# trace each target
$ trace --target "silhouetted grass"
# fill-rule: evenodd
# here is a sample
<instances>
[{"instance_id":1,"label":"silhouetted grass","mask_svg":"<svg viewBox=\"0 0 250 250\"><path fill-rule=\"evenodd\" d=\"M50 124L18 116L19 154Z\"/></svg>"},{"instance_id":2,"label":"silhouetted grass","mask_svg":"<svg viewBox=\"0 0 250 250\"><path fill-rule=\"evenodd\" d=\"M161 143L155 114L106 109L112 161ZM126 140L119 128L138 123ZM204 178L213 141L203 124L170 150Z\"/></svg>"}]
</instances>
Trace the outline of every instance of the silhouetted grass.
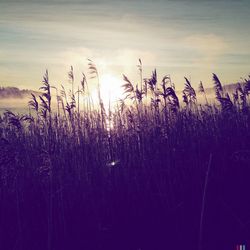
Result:
<instances>
[{"instance_id":1,"label":"silhouetted grass","mask_svg":"<svg viewBox=\"0 0 250 250\"><path fill-rule=\"evenodd\" d=\"M196 93L189 80L185 78L185 87L183 93L183 102L179 100L170 76L165 76L159 84L155 70L150 79L143 79L141 61L139 67L141 77L140 86L134 84L124 75L124 92L128 96L117 105L115 110L105 110L98 82L98 107L95 106L89 94L86 75L75 93L73 66L70 70L69 75L71 89L68 94L63 86L61 92L50 84L48 70L43 77L42 96L33 95L28 105L33 111L25 115L19 115L6 110L0 121L1 150L0 157L1 196L0 217L0 249L117 249L121 250L172 249L231 249L240 242L249 239L249 199L247 194L250 160L250 143L249 78L239 85L232 98L224 89L218 77L214 73L213 78L217 103L212 105L208 103L204 87L201 82L198 91L204 95L205 103L201 105L197 102ZM96 67L91 60L89 64L92 77L99 78ZM52 89L56 90L56 109L52 107ZM80 97L83 101L84 108L80 108Z\"/></svg>"}]
</instances>

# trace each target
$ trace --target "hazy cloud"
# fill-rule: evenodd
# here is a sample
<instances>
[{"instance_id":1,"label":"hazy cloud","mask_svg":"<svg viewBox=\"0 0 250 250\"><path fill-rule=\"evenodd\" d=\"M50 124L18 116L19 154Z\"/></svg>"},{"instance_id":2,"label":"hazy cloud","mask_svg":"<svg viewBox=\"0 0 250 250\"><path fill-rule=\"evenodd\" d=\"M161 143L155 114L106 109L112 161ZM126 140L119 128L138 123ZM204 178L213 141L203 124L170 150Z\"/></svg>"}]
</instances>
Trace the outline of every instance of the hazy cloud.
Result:
<instances>
[{"instance_id":1,"label":"hazy cloud","mask_svg":"<svg viewBox=\"0 0 250 250\"><path fill-rule=\"evenodd\" d=\"M206 78L215 69L223 73L227 68L233 78L238 79L249 64L244 56L250 52L250 46L248 42L250 38L250 2L245 0L234 1L230 0L213 1L209 0L180 0L176 1L168 0L136 0L132 1L118 0L93 0L89 1L75 0L70 1L62 0L15 0L0 0L0 81L8 83L26 83L40 82L41 74L48 67L54 75L54 79L63 80L62 73L71 63L79 72L86 69L86 58L89 57L96 61L103 69L111 71L115 74L130 73L137 77L136 65L139 57L144 61L145 74L149 74L154 67L159 68L160 74L173 73L178 80L187 74L195 74L194 79ZM237 62L237 67L233 67L233 62ZM233 51L234 56L228 56Z\"/></svg>"}]
</instances>

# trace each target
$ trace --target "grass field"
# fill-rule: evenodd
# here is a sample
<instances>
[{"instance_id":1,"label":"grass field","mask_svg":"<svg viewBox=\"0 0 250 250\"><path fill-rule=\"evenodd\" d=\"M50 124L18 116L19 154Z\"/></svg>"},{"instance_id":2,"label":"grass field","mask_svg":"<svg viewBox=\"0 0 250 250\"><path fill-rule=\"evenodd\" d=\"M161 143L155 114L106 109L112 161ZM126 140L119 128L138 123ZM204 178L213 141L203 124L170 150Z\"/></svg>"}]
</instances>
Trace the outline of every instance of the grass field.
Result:
<instances>
[{"instance_id":1,"label":"grass field","mask_svg":"<svg viewBox=\"0 0 250 250\"><path fill-rule=\"evenodd\" d=\"M123 88L126 97L111 108L104 105L98 80L99 76L94 63L90 60L89 65L91 75L97 82L98 100L96 104L89 94L87 78L84 74L81 84L75 83L73 67L69 71L70 90L56 89L49 81L48 71L44 74L40 97L33 95L28 105L30 111L26 114L17 114L6 110L0 119L0 249L78 249L95 250L104 249L135 250L196 249L200 250L233 249L237 245L250 240L250 199L248 191L250 187L250 111L249 107L250 79L246 79L237 85L235 92L229 95L225 90L215 73L212 77L216 97L213 104L207 101L206 92L201 82L196 92L186 77L182 99L178 97L169 75L159 80L155 70L149 79L143 79L140 66L141 81L136 85L125 76ZM198 92L203 98L202 103L197 101Z\"/></svg>"}]
</instances>

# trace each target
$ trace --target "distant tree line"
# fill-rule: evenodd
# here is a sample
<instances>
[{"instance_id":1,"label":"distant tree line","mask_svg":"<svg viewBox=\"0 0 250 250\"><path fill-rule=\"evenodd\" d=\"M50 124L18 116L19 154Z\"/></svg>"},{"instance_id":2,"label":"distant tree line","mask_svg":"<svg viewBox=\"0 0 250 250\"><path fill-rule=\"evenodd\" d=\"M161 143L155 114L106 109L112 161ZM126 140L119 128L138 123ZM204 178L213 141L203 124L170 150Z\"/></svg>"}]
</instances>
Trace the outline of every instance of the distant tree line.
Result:
<instances>
[{"instance_id":1,"label":"distant tree line","mask_svg":"<svg viewBox=\"0 0 250 250\"><path fill-rule=\"evenodd\" d=\"M3 98L23 98L29 96L30 96L31 93L34 93L34 91L26 89L20 90L19 88L15 87L0 87L0 96L1 100Z\"/></svg>"}]
</instances>

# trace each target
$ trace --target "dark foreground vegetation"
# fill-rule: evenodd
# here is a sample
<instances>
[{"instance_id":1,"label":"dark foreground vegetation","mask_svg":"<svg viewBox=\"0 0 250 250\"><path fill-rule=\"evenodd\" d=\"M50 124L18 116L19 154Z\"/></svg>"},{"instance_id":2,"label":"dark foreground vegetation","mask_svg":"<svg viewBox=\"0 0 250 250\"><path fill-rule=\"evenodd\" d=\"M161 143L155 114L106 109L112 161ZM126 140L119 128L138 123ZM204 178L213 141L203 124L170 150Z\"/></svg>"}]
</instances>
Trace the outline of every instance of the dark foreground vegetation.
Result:
<instances>
[{"instance_id":1,"label":"dark foreground vegetation","mask_svg":"<svg viewBox=\"0 0 250 250\"><path fill-rule=\"evenodd\" d=\"M142 80L138 85L132 84L128 78L124 75L124 89L127 96L117 106L115 110L105 110L99 89L97 68L90 60L91 76L96 78L99 95L99 104L96 108L88 94L88 83L84 74L80 87L75 90L73 67L69 73L71 89L68 95L63 87L61 92L50 84L47 71L43 80L42 95L38 97L33 95L29 105L32 110L30 114L20 115L7 111L1 116L0 124L0 249L42 250L46 249L127 250L177 250L182 249L203 250L236 249L236 244L246 244L250 237L250 108L249 104L250 84L249 78L239 84L235 92L230 96L225 91L217 76L213 74L213 81L216 99L214 104L208 104L202 82L199 87L199 91L204 97L204 104L200 105L196 99L196 93L188 79L185 79L185 88L183 92L183 102L176 96L174 86L169 76L157 82L157 75L155 70L151 78ZM52 108L52 90L57 93L56 108ZM139 72L143 73L139 64Z\"/></svg>"}]
</instances>

